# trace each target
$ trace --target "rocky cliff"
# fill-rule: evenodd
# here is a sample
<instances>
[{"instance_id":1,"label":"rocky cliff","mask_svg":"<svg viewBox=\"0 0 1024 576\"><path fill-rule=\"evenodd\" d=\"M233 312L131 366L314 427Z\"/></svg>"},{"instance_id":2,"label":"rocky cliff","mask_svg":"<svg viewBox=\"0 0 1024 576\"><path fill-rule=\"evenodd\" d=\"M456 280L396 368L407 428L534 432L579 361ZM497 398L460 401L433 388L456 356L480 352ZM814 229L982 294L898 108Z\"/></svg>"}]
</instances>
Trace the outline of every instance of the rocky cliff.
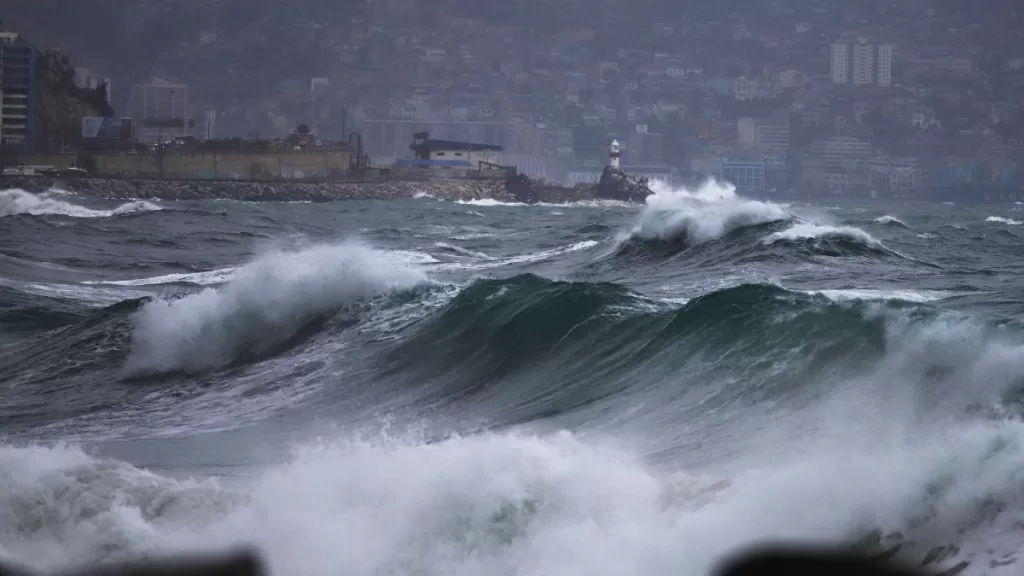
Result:
<instances>
[{"instance_id":1,"label":"rocky cliff","mask_svg":"<svg viewBox=\"0 0 1024 576\"><path fill-rule=\"evenodd\" d=\"M81 143L81 118L88 116L112 116L114 112L106 101L106 87L96 90L80 88L74 84L74 71L69 62L54 53L39 53L37 57L37 67L36 74L37 84L35 105L38 137L37 143L42 151L53 152L65 146L76 147Z\"/></svg>"}]
</instances>

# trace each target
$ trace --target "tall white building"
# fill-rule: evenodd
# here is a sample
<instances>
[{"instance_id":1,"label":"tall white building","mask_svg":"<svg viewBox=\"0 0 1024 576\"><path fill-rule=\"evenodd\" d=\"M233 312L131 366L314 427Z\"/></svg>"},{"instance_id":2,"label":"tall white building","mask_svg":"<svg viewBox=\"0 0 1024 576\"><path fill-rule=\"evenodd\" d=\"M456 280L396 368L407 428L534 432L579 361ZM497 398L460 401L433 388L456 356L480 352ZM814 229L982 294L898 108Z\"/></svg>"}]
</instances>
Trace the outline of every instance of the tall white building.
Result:
<instances>
[{"instance_id":1,"label":"tall white building","mask_svg":"<svg viewBox=\"0 0 1024 576\"><path fill-rule=\"evenodd\" d=\"M852 83L856 85L868 85L873 83L874 63L874 47L867 39L862 37L852 46L853 57L852 60Z\"/></svg>"},{"instance_id":2,"label":"tall white building","mask_svg":"<svg viewBox=\"0 0 1024 576\"><path fill-rule=\"evenodd\" d=\"M892 67L893 45L888 43L883 43L878 46L877 51L877 82L879 86L887 87L891 85L892 81Z\"/></svg>"},{"instance_id":3,"label":"tall white building","mask_svg":"<svg viewBox=\"0 0 1024 576\"><path fill-rule=\"evenodd\" d=\"M886 43L876 44L864 37L860 37L856 42L834 42L831 47L831 75L833 84L842 84L890 86L892 82L892 71L893 45Z\"/></svg>"},{"instance_id":4,"label":"tall white building","mask_svg":"<svg viewBox=\"0 0 1024 576\"><path fill-rule=\"evenodd\" d=\"M849 47L846 43L837 42L832 44L831 51L831 73L833 84L844 84L848 82L849 76Z\"/></svg>"}]
</instances>

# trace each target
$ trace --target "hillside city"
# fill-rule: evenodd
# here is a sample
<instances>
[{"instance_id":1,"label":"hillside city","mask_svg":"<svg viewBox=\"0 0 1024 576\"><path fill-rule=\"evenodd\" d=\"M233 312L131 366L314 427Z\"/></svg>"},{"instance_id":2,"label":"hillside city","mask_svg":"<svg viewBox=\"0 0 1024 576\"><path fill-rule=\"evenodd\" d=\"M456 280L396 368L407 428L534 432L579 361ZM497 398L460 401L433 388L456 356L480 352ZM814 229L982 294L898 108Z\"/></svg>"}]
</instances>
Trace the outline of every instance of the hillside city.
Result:
<instances>
[{"instance_id":1,"label":"hillside city","mask_svg":"<svg viewBox=\"0 0 1024 576\"><path fill-rule=\"evenodd\" d=\"M160 139L287 138L301 123L324 141L349 141L353 132L376 166L410 156L411 135L424 131L437 138L503 146L504 162L527 174L569 184L597 181L614 137L622 144L624 169L677 183L708 175L727 178L746 194L781 194L796 189L831 195L867 189L884 191L974 184L1019 187L1024 147L1024 7L1015 10L1012 0L992 0L983 11L952 1L865 2L840 8L825 0L737 2L728 9L707 1L679 5L657 0L562 0L557 2L475 3L459 0L364 0L339 4L295 2L220 0L166 23L173 33L155 24L172 9L167 2L139 3L116 14L126 25L125 38L98 40L44 30L46 20L25 6L7 17L5 29L18 32L41 53L56 51L73 62L75 85L93 89L104 85L117 116L132 118L134 140L150 143ZM137 55L120 58L133 33L159 30ZM114 18L101 10L95 18Z\"/></svg>"}]
</instances>

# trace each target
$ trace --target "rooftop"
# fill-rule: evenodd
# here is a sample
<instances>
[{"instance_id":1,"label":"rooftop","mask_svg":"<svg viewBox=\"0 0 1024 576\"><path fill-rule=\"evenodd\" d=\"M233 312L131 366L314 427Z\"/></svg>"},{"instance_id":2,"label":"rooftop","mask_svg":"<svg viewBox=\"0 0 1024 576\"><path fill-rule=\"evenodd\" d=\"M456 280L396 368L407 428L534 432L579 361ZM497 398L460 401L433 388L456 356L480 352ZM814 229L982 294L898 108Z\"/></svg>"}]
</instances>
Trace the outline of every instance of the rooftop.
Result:
<instances>
[{"instance_id":1,"label":"rooftop","mask_svg":"<svg viewBox=\"0 0 1024 576\"><path fill-rule=\"evenodd\" d=\"M434 151L503 151L504 147L496 145L473 143L446 140L426 139L420 143L411 145L409 149L422 153L428 153Z\"/></svg>"}]
</instances>

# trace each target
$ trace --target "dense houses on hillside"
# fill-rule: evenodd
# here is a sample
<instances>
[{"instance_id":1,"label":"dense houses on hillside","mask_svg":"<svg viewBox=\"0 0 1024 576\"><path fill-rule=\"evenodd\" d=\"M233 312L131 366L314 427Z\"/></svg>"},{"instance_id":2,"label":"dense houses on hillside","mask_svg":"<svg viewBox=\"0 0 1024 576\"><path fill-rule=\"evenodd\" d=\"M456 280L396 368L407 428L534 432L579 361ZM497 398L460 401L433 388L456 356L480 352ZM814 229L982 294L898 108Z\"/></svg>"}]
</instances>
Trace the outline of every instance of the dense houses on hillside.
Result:
<instances>
[{"instance_id":1,"label":"dense houses on hillside","mask_svg":"<svg viewBox=\"0 0 1024 576\"><path fill-rule=\"evenodd\" d=\"M296 61L296 74L273 77L234 65L256 50L274 50L274 35L258 24L230 32L213 26L171 50L154 76L178 69L177 97L146 89L169 80L153 79L132 88L125 116L145 116L156 102L180 117L200 138L256 132L277 137L302 122L338 140L357 130L373 162L385 164L410 156L411 134L425 131L438 138L504 146L505 161L528 173L566 182L590 180L599 172L611 137L623 143L623 164L681 181L709 174L730 177L749 192L806 188L840 192L854 188L900 188L988 179L1016 182L1018 165L1024 158L1024 112L1019 94L1024 86L1024 53L1006 53L1007 47L1024 47L1022 27L1009 22L995 40L984 26L920 1L840 17L824 2L809 1L802 11L778 0L762 3L760 12L687 9L685 16L630 14L628 1L602 0L596 4L563 0L557 10L590 15L556 27L484 20L456 1L382 0L370 2L343 23L299 17L288 23L290 47L299 37L317 63L314 71ZM188 79L184 72L203 68L195 62L218 62L224 72Z\"/></svg>"}]
</instances>

